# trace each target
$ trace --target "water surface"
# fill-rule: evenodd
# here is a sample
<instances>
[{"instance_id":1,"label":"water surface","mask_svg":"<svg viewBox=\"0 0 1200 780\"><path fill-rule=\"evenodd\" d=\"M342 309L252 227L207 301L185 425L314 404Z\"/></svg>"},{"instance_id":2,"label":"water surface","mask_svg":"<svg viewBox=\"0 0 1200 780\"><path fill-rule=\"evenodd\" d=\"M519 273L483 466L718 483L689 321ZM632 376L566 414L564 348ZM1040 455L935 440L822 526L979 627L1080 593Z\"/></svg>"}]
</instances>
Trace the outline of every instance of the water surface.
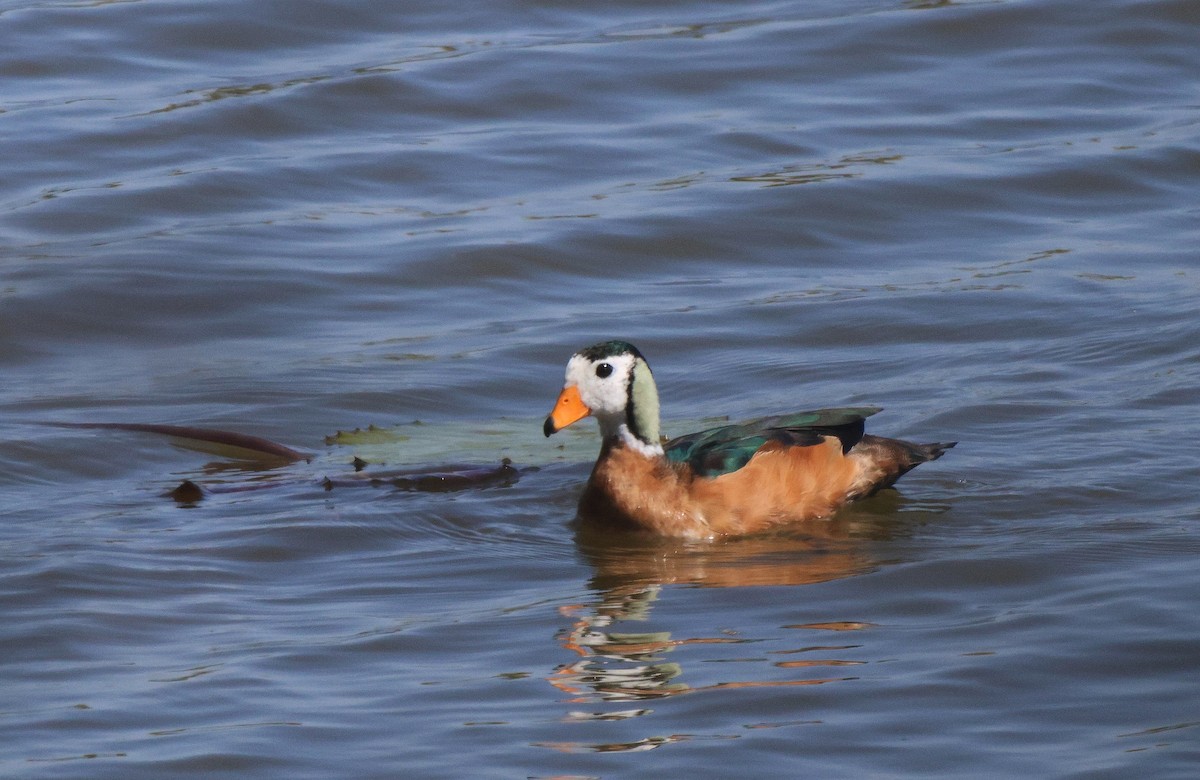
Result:
<instances>
[{"instance_id":1,"label":"water surface","mask_svg":"<svg viewBox=\"0 0 1200 780\"><path fill-rule=\"evenodd\" d=\"M933 2L507 3L460 9L437 3L15 0L0 4L0 491L6 512L0 527L0 774L16 777L616 777L741 774L834 777L1193 777L1200 757L1198 436L1200 181L1200 15L1191 0ZM831 520L770 537L699 546L595 534L572 521L597 443L592 429L543 440L539 431L571 351L609 336L636 342L655 368L669 435L717 420L831 405L881 404L874 433L961 444L944 458ZM314 452L313 461L269 470L229 466L147 436L35 426L33 420L153 422L238 429ZM322 478L351 473L355 455L391 466L512 460L529 470L516 484L442 494L322 486ZM191 507L163 496L185 478L213 492ZM370 424L392 435L383 445L325 438Z\"/></svg>"}]
</instances>

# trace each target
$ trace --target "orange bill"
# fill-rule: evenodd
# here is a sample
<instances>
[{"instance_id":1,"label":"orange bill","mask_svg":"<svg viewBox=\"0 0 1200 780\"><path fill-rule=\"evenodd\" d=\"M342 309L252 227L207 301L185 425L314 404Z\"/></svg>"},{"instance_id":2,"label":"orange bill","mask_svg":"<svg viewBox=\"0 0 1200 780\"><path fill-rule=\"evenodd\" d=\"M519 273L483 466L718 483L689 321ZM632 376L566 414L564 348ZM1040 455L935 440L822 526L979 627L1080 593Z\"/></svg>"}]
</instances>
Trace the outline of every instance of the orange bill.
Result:
<instances>
[{"instance_id":1,"label":"orange bill","mask_svg":"<svg viewBox=\"0 0 1200 780\"><path fill-rule=\"evenodd\" d=\"M546 437L556 432L591 414L591 410L583 403L578 388L572 384L562 390L552 411L545 421L543 430Z\"/></svg>"}]
</instances>

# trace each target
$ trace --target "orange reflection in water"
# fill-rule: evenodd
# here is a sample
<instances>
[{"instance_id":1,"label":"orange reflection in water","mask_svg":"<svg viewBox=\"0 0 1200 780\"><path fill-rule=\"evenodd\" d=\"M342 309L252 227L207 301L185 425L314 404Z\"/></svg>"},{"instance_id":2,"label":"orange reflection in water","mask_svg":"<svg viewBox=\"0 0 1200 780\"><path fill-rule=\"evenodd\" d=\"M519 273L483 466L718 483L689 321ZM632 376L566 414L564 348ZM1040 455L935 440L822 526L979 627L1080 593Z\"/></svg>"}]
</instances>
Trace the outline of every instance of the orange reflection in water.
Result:
<instances>
[{"instance_id":1,"label":"orange reflection in water","mask_svg":"<svg viewBox=\"0 0 1200 780\"><path fill-rule=\"evenodd\" d=\"M560 606L560 613L572 622L556 635L560 646L575 658L553 670L547 680L565 695L565 702L578 705L658 700L686 693L740 689L806 687L857 679L847 674L830 675L828 670L848 671L866 661L830 657L831 652L858 647L852 644L754 652L771 656L824 651L821 657L798 659L705 659L711 661L766 661L770 668L817 674L790 679L739 679L694 686L686 682L684 665L666 658L679 648L701 645L751 645L761 640L744 638L734 631L705 636L677 637L668 631L622 631L623 623L648 622L666 586L679 585L707 588L776 586L801 587L867 573L878 565L869 555L866 540L889 535L888 526L867 515L805 527L804 532L706 543L689 543L618 534L594 527L580 527L577 537L578 548L595 570L591 583L600 596L595 603ZM700 738L736 738L738 734L657 736L626 742L561 742L542 746L565 751L613 752L651 750L666 744ZM607 711L571 711L564 720L578 723L623 720L651 715L653 709L645 706ZM869 623L849 620L778 627L819 631L852 631L870 629Z\"/></svg>"}]
</instances>

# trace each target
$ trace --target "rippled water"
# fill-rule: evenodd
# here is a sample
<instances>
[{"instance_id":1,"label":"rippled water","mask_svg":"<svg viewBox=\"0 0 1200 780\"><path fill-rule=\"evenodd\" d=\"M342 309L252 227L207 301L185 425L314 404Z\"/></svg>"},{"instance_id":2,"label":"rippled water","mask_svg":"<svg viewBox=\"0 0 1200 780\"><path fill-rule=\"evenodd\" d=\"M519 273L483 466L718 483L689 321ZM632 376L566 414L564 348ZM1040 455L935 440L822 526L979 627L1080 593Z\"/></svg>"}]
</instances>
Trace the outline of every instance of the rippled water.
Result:
<instances>
[{"instance_id":1,"label":"rippled water","mask_svg":"<svg viewBox=\"0 0 1200 780\"><path fill-rule=\"evenodd\" d=\"M502 4L11 0L0 4L0 491L0 775L16 777L612 777L653 776L1194 777L1200 757L1200 512L1196 401L1200 386L1200 11L1193 0ZM829 405L879 403L874 433L961 444L887 494L781 536L697 546L599 535L571 521L597 442L591 429L544 441L539 431L572 350L614 335L636 342L655 367L670 435L714 420ZM312 462L265 470L213 461L150 436L33 425L38 420L152 422L233 428L315 452ZM398 466L513 460L528 471L514 484L435 494L322 483L353 474L353 457ZM163 495L186 478L206 486L207 498L183 507ZM324 438L374 424L377 439Z\"/></svg>"}]
</instances>

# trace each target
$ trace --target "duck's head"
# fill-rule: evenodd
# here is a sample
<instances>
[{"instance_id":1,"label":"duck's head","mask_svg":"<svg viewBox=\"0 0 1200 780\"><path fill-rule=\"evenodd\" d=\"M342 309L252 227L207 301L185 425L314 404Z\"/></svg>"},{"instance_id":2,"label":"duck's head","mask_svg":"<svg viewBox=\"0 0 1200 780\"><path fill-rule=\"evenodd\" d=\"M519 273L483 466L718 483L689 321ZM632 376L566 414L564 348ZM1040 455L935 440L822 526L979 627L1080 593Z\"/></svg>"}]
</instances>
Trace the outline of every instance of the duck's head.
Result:
<instances>
[{"instance_id":1,"label":"duck's head","mask_svg":"<svg viewBox=\"0 0 1200 780\"><path fill-rule=\"evenodd\" d=\"M583 349L572 356L567 366L564 387L543 426L546 437L590 415L597 418L603 438L618 437L633 446L662 453L659 435L659 405L657 389L650 369L645 359L633 345L622 341L608 341Z\"/></svg>"}]
</instances>

